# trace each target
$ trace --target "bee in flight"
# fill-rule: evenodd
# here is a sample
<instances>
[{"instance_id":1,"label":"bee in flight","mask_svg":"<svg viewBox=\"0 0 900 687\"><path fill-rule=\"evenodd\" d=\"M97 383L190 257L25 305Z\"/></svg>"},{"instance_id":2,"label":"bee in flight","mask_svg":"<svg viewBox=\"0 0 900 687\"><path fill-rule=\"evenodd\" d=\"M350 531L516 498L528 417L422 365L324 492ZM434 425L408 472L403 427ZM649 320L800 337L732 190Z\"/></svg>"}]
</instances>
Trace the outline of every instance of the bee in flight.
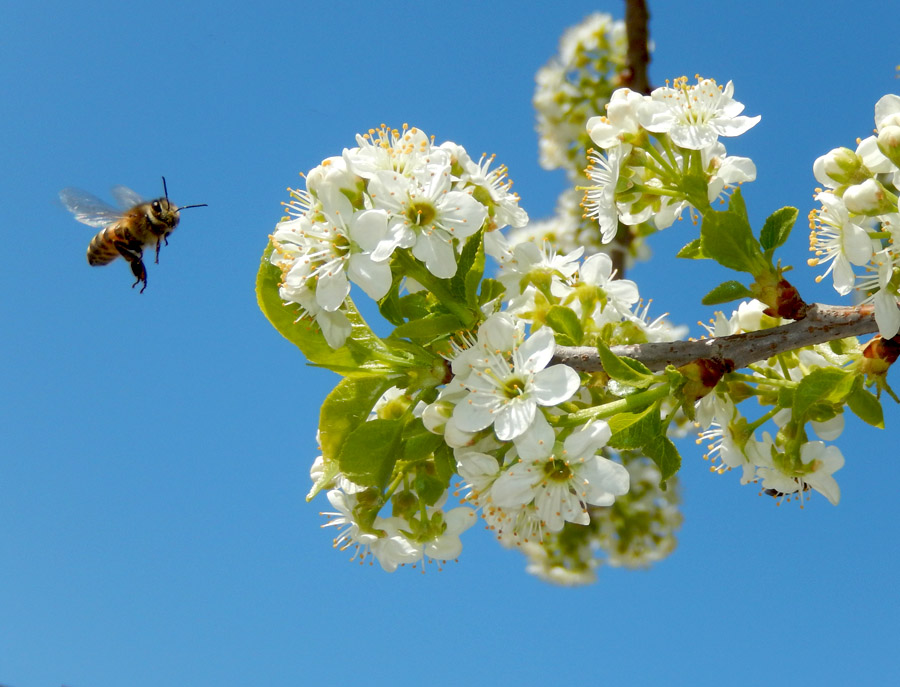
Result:
<instances>
[{"instance_id":1,"label":"bee in flight","mask_svg":"<svg viewBox=\"0 0 900 687\"><path fill-rule=\"evenodd\" d=\"M75 217L77 221L93 227L104 227L93 238L88 246L87 257L89 264L93 266L106 265L120 256L130 263L131 270L136 280L132 286L142 283L141 294L147 287L147 275L142 256L145 247L155 246L155 261L157 265L161 244L168 245L167 238L179 224L181 209L208 206L204 204L177 207L169 201L165 178L163 177L164 196L151 201L145 201L134 191L124 186L113 187L111 192L123 209L114 208L92 194L73 188L62 189L59 194L62 203Z\"/></svg>"}]
</instances>

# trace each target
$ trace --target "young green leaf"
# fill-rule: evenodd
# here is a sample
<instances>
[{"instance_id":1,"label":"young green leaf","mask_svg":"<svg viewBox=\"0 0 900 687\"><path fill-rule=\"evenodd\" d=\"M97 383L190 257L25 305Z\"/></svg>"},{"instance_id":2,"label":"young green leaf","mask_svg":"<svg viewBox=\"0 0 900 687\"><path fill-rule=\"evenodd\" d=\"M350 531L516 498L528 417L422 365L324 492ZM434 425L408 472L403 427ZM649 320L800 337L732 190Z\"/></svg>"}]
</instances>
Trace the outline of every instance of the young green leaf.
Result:
<instances>
[{"instance_id":1,"label":"young green leaf","mask_svg":"<svg viewBox=\"0 0 900 687\"><path fill-rule=\"evenodd\" d=\"M637 449L656 439L662 432L659 410L659 403L654 403L639 413L620 413L613 416L608 420L612 435L608 443L611 448L622 449Z\"/></svg>"},{"instance_id":2,"label":"young green leaf","mask_svg":"<svg viewBox=\"0 0 900 687\"><path fill-rule=\"evenodd\" d=\"M470 305L474 304L478 285L483 275L485 260L482 238L482 232L478 231L466 240L462 248L457 264L457 270L455 274L448 282L450 291L459 302Z\"/></svg>"},{"instance_id":3,"label":"young green leaf","mask_svg":"<svg viewBox=\"0 0 900 687\"><path fill-rule=\"evenodd\" d=\"M638 361L630 358L615 356L604 343L599 342L597 346L603 370L609 377L623 384L640 389L648 387L659 380L647 367Z\"/></svg>"},{"instance_id":4,"label":"young green leaf","mask_svg":"<svg viewBox=\"0 0 900 687\"><path fill-rule=\"evenodd\" d=\"M392 334L393 337L406 338L418 343L427 344L441 337L459 330L461 325L458 318L454 315L447 313L429 315L417 320L404 323L396 328Z\"/></svg>"},{"instance_id":5,"label":"young green leaf","mask_svg":"<svg viewBox=\"0 0 900 687\"><path fill-rule=\"evenodd\" d=\"M265 316L281 335L297 347L310 362L333 370L342 374L352 373L361 375L374 373L383 374L383 366L369 364L375 359L374 352L385 353L387 349L378 337L372 332L359 313L348 300L344 310L351 324L351 334L344 346L335 350L329 346L317 325L309 319L300 317L296 307L282 301L279 294L281 271L268 261L273 248L270 243L263 255L257 277L256 290L258 305Z\"/></svg>"},{"instance_id":6,"label":"young green leaf","mask_svg":"<svg viewBox=\"0 0 900 687\"><path fill-rule=\"evenodd\" d=\"M414 488L416 493L424 500L427 505L434 505L444 494L448 487L448 483L442 480L434 474L430 474L420 471L416 476L414 480Z\"/></svg>"},{"instance_id":7,"label":"young green leaf","mask_svg":"<svg viewBox=\"0 0 900 687\"><path fill-rule=\"evenodd\" d=\"M465 292L466 302L473 311L479 307L478 298L478 290L484 274L485 260L485 256L482 238L482 231L481 230L467 240L466 247L467 251L474 244L474 255L470 263L461 264L458 269L466 268L465 277ZM466 256L465 250L460 262Z\"/></svg>"},{"instance_id":8,"label":"young green leaf","mask_svg":"<svg viewBox=\"0 0 900 687\"><path fill-rule=\"evenodd\" d=\"M341 448L338 458L338 463L342 474L355 483L362 486L382 488L389 482L394 464L399 456L399 440L403 424L401 420L388 420L376 419L361 424L348 435Z\"/></svg>"},{"instance_id":9,"label":"young green leaf","mask_svg":"<svg viewBox=\"0 0 900 687\"><path fill-rule=\"evenodd\" d=\"M841 403L851 391L854 380L854 375L844 370L836 368L817 368L804 377L798 385L794 394L793 409L793 418L804 421L815 403L823 403L834 404Z\"/></svg>"},{"instance_id":10,"label":"young green leaf","mask_svg":"<svg viewBox=\"0 0 900 687\"><path fill-rule=\"evenodd\" d=\"M426 429L421 420L416 420L405 428L402 436L403 448L403 460L410 462L423 460L431 456L435 450L444 443L441 435L434 434Z\"/></svg>"},{"instance_id":11,"label":"young green leaf","mask_svg":"<svg viewBox=\"0 0 900 687\"><path fill-rule=\"evenodd\" d=\"M701 242L701 238L696 238L684 246L675 256L679 258L692 259L709 259L710 256L703 253Z\"/></svg>"},{"instance_id":12,"label":"young green leaf","mask_svg":"<svg viewBox=\"0 0 900 687\"><path fill-rule=\"evenodd\" d=\"M434 457L435 471L438 478L448 484L453 475L456 474L456 461L452 449L442 440L440 444L434 452Z\"/></svg>"},{"instance_id":13,"label":"young green leaf","mask_svg":"<svg viewBox=\"0 0 900 687\"><path fill-rule=\"evenodd\" d=\"M701 302L705 305L714 305L751 297L753 295L749 288L737 281L731 280L721 284L704 296Z\"/></svg>"},{"instance_id":14,"label":"young green leaf","mask_svg":"<svg viewBox=\"0 0 900 687\"><path fill-rule=\"evenodd\" d=\"M784 244L788 238L798 215L798 209L790 206L786 206L776 211L766 219L760 234L760 244L770 258L776 248Z\"/></svg>"},{"instance_id":15,"label":"young green leaf","mask_svg":"<svg viewBox=\"0 0 900 687\"><path fill-rule=\"evenodd\" d=\"M337 459L349 434L366 421L370 412L377 401L387 389L394 385L391 378L374 376L375 377L343 378L327 397L321 408L319 424L319 440L325 461Z\"/></svg>"},{"instance_id":16,"label":"young green leaf","mask_svg":"<svg viewBox=\"0 0 900 687\"><path fill-rule=\"evenodd\" d=\"M860 376L854 386L852 392L847 396L846 401L852 412L869 425L883 429L884 425L883 410L877 397L863 387L862 379Z\"/></svg>"},{"instance_id":17,"label":"young green leaf","mask_svg":"<svg viewBox=\"0 0 900 687\"><path fill-rule=\"evenodd\" d=\"M739 189L735 189L731 197L729 208L724 211L709 211L703 214L701 230L701 246L703 253L728 268L756 275L770 269L768 262L763 255L760 245L753 235Z\"/></svg>"},{"instance_id":18,"label":"young green leaf","mask_svg":"<svg viewBox=\"0 0 900 687\"><path fill-rule=\"evenodd\" d=\"M502 283L497 280L490 278L484 278L481 282L477 307L479 309L486 304L501 297L505 294L505 288Z\"/></svg>"},{"instance_id":19,"label":"young green leaf","mask_svg":"<svg viewBox=\"0 0 900 687\"><path fill-rule=\"evenodd\" d=\"M660 486L665 489L665 481L676 474L680 468L681 462L680 454L672 441L664 435L659 435L654 439L643 447L643 451L648 457L652 459L659 469L661 474L661 479Z\"/></svg>"},{"instance_id":20,"label":"young green leaf","mask_svg":"<svg viewBox=\"0 0 900 687\"><path fill-rule=\"evenodd\" d=\"M581 345L584 334L581 324L576 314L568 307L554 305L549 308L546 317L546 322L554 331L556 335L555 340L558 345L571 346Z\"/></svg>"}]
</instances>

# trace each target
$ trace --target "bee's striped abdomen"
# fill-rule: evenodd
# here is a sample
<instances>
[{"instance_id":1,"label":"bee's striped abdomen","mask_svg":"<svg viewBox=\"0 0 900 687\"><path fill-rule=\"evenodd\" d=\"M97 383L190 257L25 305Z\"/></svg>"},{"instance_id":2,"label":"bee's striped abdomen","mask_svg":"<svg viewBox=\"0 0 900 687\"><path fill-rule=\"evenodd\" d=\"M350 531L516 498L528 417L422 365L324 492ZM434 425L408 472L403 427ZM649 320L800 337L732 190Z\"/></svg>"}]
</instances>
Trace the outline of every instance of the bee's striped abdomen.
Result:
<instances>
[{"instance_id":1,"label":"bee's striped abdomen","mask_svg":"<svg viewBox=\"0 0 900 687\"><path fill-rule=\"evenodd\" d=\"M122 255L116 247L116 243L127 243L133 240L128 229L117 222L107 227L94 236L89 245L87 252L87 258L90 265L95 266L106 265Z\"/></svg>"}]
</instances>

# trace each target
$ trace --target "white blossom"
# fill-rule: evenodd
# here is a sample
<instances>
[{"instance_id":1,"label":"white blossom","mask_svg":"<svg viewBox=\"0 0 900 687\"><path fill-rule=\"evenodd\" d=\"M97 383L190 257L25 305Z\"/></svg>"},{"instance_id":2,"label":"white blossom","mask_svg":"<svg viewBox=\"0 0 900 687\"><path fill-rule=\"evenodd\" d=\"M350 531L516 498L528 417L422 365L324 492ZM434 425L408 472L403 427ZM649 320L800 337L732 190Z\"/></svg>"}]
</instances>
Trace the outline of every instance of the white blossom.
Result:
<instances>
[{"instance_id":1,"label":"white blossom","mask_svg":"<svg viewBox=\"0 0 900 687\"><path fill-rule=\"evenodd\" d=\"M492 502L501 507L521 507L533 503L546 531L559 532L566 521L584 525L589 523L587 505L610 506L616 498L628 492L629 474L623 466L597 454L609 439L611 434L608 423L601 421L590 423L573 431L560 446L555 443L554 430L544 421L539 421L530 429L528 434L516 443L520 458L519 462L504 470L491 487Z\"/></svg>"},{"instance_id":2,"label":"white blossom","mask_svg":"<svg viewBox=\"0 0 900 687\"><path fill-rule=\"evenodd\" d=\"M714 144L720 136L732 137L744 133L760 121L760 116L752 117L741 115L744 106L732 98L734 87L730 80L723 88L711 79L699 79L697 84L688 86L686 76L675 80L672 87L661 87L654 90L649 98L638 106L638 118L642 126L651 132L668 134L675 144L690 150L700 150Z\"/></svg>"},{"instance_id":3,"label":"white blossom","mask_svg":"<svg viewBox=\"0 0 900 687\"><path fill-rule=\"evenodd\" d=\"M453 418L461 430L476 432L493 425L497 438L505 441L520 436L533 423L538 406L553 406L570 398L580 384L579 376L573 369L561 364L546 367L553 354L555 344L552 330L544 328L533 334L520 345L516 339L516 329L509 316L501 313L488 318L481 326L477 345L464 355L466 369L459 373L451 384L467 392L454 409Z\"/></svg>"}]
</instances>

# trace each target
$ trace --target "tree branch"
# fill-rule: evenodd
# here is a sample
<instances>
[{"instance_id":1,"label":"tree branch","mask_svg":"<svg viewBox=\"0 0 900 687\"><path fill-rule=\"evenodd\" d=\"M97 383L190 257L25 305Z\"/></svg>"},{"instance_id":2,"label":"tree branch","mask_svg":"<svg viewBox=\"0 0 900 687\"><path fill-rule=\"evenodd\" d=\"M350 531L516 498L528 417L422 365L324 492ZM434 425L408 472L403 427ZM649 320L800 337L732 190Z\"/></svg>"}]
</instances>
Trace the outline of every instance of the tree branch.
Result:
<instances>
[{"instance_id":1,"label":"tree branch","mask_svg":"<svg viewBox=\"0 0 900 687\"><path fill-rule=\"evenodd\" d=\"M773 328L754 332L700 340L613 346L611 350L617 355L636 359L654 371L660 371L670 364L677 367L701 358L731 361L735 370L780 353L816 344L877 332L873 305L866 305L854 307L813 304L804 319ZM579 371L592 372L603 370L595 348L556 346L553 362L565 364Z\"/></svg>"},{"instance_id":2,"label":"tree branch","mask_svg":"<svg viewBox=\"0 0 900 687\"><path fill-rule=\"evenodd\" d=\"M650 59L648 44L649 32L648 28L649 14L645 0L625 0L625 16L627 43L626 69L622 76L623 85L638 93L649 94L651 90L647 74L647 69Z\"/></svg>"},{"instance_id":3,"label":"tree branch","mask_svg":"<svg viewBox=\"0 0 900 687\"><path fill-rule=\"evenodd\" d=\"M620 85L639 93L649 94L651 90L647 74L650 57L648 45L649 41L649 14L645 0L625 0L625 15L627 46L625 67L620 75ZM613 264L613 268L620 279L625 278L626 260L632 240L631 228L620 223L617 235L607 249Z\"/></svg>"}]
</instances>

